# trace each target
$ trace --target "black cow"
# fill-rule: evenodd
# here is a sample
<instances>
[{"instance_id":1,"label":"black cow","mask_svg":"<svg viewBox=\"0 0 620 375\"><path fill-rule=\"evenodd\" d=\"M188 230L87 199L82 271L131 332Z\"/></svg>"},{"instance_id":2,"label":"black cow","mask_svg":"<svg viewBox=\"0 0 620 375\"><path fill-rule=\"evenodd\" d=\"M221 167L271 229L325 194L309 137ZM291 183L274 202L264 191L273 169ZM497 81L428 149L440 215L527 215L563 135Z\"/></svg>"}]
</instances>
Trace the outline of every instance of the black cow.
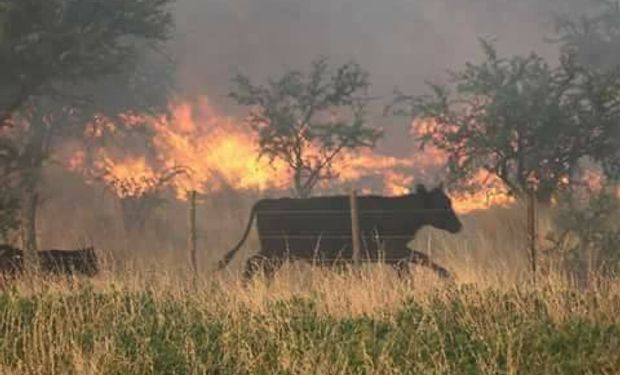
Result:
<instances>
[{"instance_id":1,"label":"black cow","mask_svg":"<svg viewBox=\"0 0 620 375\"><path fill-rule=\"evenodd\" d=\"M98 259L95 251L93 247L89 248L69 251L65 250L51 250L41 251L37 254L40 270L44 272L55 274L64 274L71 275L75 273L83 274L91 277L95 275L99 272Z\"/></svg>"},{"instance_id":2,"label":"black cow","mask_svg":"<svg viewBox=\"0 0 620 375\"><path fill-rule=\"evenodd\" d=\"M65 274L70 275L74 273L78 273L90 276L95 276L98 272L98 259L94 247L84 249L67 251L65 250L52 250L40 251L36 253L36 257L39 267L42 272L57 274ZM0 244L0 273L4 275L14 275L23 273L24 267L24 251L9 245L4 245Z\"/></svg>"},{"instance_id":3,"label":"black cow","mask_svg":"<svg viewBox=\"0 0 620 375\"><path fill-rule=\"evenodd\" d=\"M256 203L252 209L249 221L242 239L217 265L220 270L227 266L246 240L251 229L254 218L256 217L261 250L247 261L244 273L244 278L249 279L258 271L264 271L269 278L287 259L311 261L326 264L342 261L347 262L353 258L349 196L336 196L301 199L265 199ZM424 254L410 250L407 246L421 228L427 225L453 233L460 232L462 225L452 208L451 201L441 187L429 191L421 184L415 194L396 197L362 196L358 198L359 224L361 236L361 257L363 261L377 262L382 261L393 266L402 274L409 269L409 262L429 266L442 277L450 276L446 270L430 261Z\"/></svg>"},{"instance_id":4,"label":"black cow","mask_svg":"<svg viewBox=\"0 0 620 375\"><path fill-rule=\"evenodd\" d=\"M0 244L0 273L3 275L9 275L13 276L22 272L24 267L24 255L22 250L9 245L4 244Z\"/></svg>"}]
</instances>

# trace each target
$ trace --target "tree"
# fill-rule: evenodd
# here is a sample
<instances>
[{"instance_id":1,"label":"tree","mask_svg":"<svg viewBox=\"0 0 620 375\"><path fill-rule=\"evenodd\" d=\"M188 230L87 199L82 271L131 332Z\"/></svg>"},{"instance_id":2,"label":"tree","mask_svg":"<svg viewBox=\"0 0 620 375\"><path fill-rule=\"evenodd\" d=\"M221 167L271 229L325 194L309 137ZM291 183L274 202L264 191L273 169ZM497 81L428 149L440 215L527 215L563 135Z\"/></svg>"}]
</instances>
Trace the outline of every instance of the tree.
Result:
<instances>
[{"instance_id":1,"label":"tree","mask_svg":"<svg viewBox=\"0 0 620 375\"><path fill-rule=\"evenodd\" d=\"M576 280L585 281L596 275L616 275L620 269L620 209L620 199L615 189L611 190L602 189L588 192L584 199L574 194L564 194L557 208L553 213L554 231L548 234L546 238L550 245L546 251L551 255L559 255L565 269L577 276Z\"/></svg>"},{"instance_id":2,"label":"tree","mask_svg":"<svg viewBox=\"0 0 620 375\"><path fill-rule=\"evenodd\" d=\"M598 0L599 4L586 13L577 18L564 17L557 19L556 24L557 37L554 42L559 42L563 51L576 54L580 63L593 67L605 69L613 68L620 64L620 2L616 0Z\"/></svg>"},{"instance_id":3,"label":"tree","mask_svg":"<svg viewBox=\"0 0 620 375\"><path fill-rule=\"evenodd\" d=\"M286 163L292 172L294 193L300 197L307 197L321 180L335 178L332 162L343 150L352 150L365 147L374 147L383 132L368 125L365 112L367 101L365 94L369 86L368 75L357 63L347 63L334 70L329 69L326 59L320 58L313 62L310 71L306 73L296 70L289 71L277 80L270 80L264 85L254 85L248 77L240 74L233 79L234 88L230 96L240 104L254 107L248 119L249 124L258 136L260 156L268 157L272 162L277 160Z\"/></svg>"},{"instance_id":4,"label":"tree","mask_svg":"<svg viewBox=\"0 0 620 375\"><path fill-rule=\"evenodd\" d=\"M535 53L525 57L500 58L491 42L481 41L485 59L481 64L467 63L463 69L450 73L449 85L431 84L432 94L419 96L397 95L397 112L405 112L415 118L432 120L433 126L420 127L422 145L432 144L448 154L448 170L455 179L468 178L482 168L501 179L513 194L523 197L533 185L540 202L547 203L555 192L579 169L579 162L585 157L611 152L613 144L607 137L608 131L620 120L620 78L618 71L604 72L595 71L579 65L571 54L563 54L558 67L552 67Z\"/></svg>"},{"instance_id":5,"label":"tree","mask_svg":"<svg viewBox=\"0 0 620 375\"><path fill-rule=\"evenodd\" d=\"M162 191L170 184L175 177L182 174L188 174L187 168L181 167L172 167L156 171L150 176L133 177L128 179L122 178L118 178L111 172L109 168L106 168L101 175L94 177L98 180L101 181L119 197L125 232L128 236L134 235L138 236L142 235L148 218L160 207L166 203L166 199L161 196Z\"/></svg>"},{"instance_id":6,"label":"tree","mask_svg":"<svg viewBox=\"0 0 620 375\"><path fill-rule=\"evenodd\" d=\"M0 85L2 92L0 107L0 124L6 125L14 114L33 97L43 96L64 99L76 97L72 94L78 85L123 72L131 60L135 58L139 39L156 43L167 39L172 28L172 18L168 6L172 0L92 0L88 1L72 0L5 0L0 7L5 24L2 42L0 46L0 65L4 67L0 73Z\"/></svg>"},{"instance_id":7,"label":"tree","mask_svg":"<svg viewBox=\"0 0 620 375\"><path fill-rule=\"evenodd\" d=\"M110 83L110 78L122 76L117 91L133 93L132 82L128 78L146 45L158 46L169 37L173 19L167 6L174 0L5 0L0 5L0 19L4 20L3 37L0 41L0 64L3 68L0 72L0 129L4 128L3 138L14 143L12 147L18 150L17 160L23 192L24 222L27 234L25 241L27 249L36 249L36 210L38 203L38 188L44 163L52 156L58 140L82 134L90 116L97 111L104 111L109 102L96 93Z\"/></svg>"},{"instance_id":8,"label":"tree","mask_svg":"<svg viewBox=\"0 0 620 375\"><path fill-rule=\"evenodd\" d=\"M16 166L17 157L16 156L17 152L12 144L1 138L0 139L0 241L8 242L9 234L17 229L19 222L17 214L20 208L19 203L18 180L16 175L17 165Z\"/></svg>"},{"instance_id":9,"label":"tree","mask_svg":"<svg viewBox=\"0 0 620 375\"><path fill-rule=\"evenodd\" d=\"M591 13L582 15L579 19L566 18L558 20L557 29L559 36L556 41L560 43L562 52L575 55L580 63L592 69L612 72L618 70L620 66L620 3L616 0L601 0L599 5ZM613 122L604 130L604 136L607 140L607 147L600 149L596 159L601 162L608 177L613 180L620 181L620 124ZM613 95L616 93L598 93L604 95Z\"/></svg>"}]
</instances>

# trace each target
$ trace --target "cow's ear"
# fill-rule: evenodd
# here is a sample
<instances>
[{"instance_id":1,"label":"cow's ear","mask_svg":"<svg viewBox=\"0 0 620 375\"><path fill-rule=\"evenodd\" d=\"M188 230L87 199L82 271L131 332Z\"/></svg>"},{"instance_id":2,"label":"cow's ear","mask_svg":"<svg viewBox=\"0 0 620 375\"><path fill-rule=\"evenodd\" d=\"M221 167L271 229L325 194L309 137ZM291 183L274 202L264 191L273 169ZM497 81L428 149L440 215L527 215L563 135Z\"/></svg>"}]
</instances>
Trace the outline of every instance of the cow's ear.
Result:
<instances>
[{"instance_id":1,"label":"cow's ear","mask_svg":"<svg viewBox=\"0 0 620 375\"><path fill-rule=\"evenodd\" d=\"M419 183L416 187L416 192L417 194L426 195L428 192L425 186L426 185L420 184Z\"/></svg>"}]
</instances>

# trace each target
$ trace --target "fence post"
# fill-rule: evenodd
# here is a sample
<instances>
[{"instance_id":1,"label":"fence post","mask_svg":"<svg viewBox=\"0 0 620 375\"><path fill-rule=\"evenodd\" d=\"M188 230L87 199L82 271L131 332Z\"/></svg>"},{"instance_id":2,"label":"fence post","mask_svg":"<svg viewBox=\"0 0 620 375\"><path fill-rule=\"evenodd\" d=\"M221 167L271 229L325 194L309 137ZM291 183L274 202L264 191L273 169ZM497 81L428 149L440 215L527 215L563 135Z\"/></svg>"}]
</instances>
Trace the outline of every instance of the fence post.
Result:
<instances>
[{"instance_id":1,"label":"fence post","mask_svg":"<svg viewBox=\"0 0 620 375\"><path fill-rule=\"evenodd\" d=\"M534 285L536 285L537 261L537 251L536 244L537 234L536 215L537 217L536 208L536 196L534 187L528 190L527 220L528 226L528 239L532 274Z\"/></svg>"},{"instance_id":2,"label":"fence post","mask_svg":"<svg viewBox=\"0 0 620 375\"><path fill-rule=\"evenodd\" d=\"M357 201L357 193L355 189L351 189L350 194L350 205L352 229L352 240L353 252L352 256L353 262L357 267L360 262L360 240L359 219L359 215Z\"/></svg>"},{"instance_id":3,"label":"fence post","mask_svg":"<svg viewBox=\"0 0 620 375\"><path fill-rule=\"evenodd\" d=\"M197 191L192 191L190 194L189 226L190 231L189 236L189 244L190 260L193 273L197 275L198 270L197 263L197 241L196 218Z\"/></svg>"}]
</instances>

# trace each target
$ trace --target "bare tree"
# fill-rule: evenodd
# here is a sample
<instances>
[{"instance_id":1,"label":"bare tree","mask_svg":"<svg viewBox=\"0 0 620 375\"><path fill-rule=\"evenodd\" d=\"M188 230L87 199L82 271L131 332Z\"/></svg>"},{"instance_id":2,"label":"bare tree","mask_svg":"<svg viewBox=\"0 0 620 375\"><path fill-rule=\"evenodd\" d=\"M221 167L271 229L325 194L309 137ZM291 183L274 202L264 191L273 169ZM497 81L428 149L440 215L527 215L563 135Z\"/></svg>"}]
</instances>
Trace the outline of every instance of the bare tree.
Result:
<instances>
[{"instance_id":1,"label":"bare tree","mask_svg":"<svg viewBox=\"0 0 620 375\"><path fill-rule=\"evenodd\" d=\"M94 179L104 182L109 189L119 198L125 232L128 236L142 233L148 219L153 213L153 212L166 203L166 199L162 197L162 192L172 181L176 177L181 174L188 174L187 168L181 167L174 167L170 168L166 168L156 172L153 176L129 178L117 178L110 169L106 169Z\"/></svg>"},{"instance_id":2,"label":"bare tree","mask_svg":"<svg viewBox=\"0 0 620 375\"><path fill-rule=\"evenodd\" d=\"M368 125L366 121L366 91L369 86L368 75L357 63L348 63L331 71L325 58L320 58L313 62L311 69L306 73L295 70L289 71L277 80L270 80L264 85L255 85L245 75L237 75L234 79L234 89L230 95L240 104L253 107L248 120L249 124L258 136L259 141L260 157L268 157L272 162L277 160L286 163L292 172L294 193L301 198L309 196L319 181L336 177L332 166L335 159L342 151L374 146L383 132Z\"/></svg>"}]
</instances>

